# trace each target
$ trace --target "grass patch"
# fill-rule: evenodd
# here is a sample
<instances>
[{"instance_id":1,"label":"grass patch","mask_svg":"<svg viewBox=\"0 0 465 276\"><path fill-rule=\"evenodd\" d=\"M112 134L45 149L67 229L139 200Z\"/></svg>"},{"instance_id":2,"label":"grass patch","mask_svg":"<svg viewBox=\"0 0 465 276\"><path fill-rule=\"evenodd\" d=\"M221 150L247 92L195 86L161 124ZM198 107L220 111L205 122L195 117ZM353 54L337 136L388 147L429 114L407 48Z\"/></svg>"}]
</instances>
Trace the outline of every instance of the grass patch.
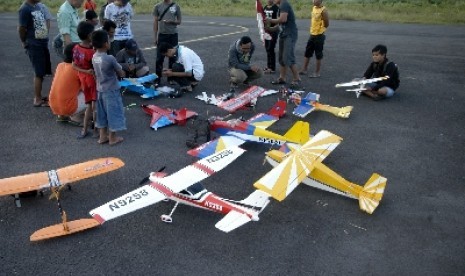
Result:
<instances>
[{"instance_id":1,"label":"grass patch","mask_svg":"<svg viewBox=\"0 0 465 276\"><path fill-rule=\"evenodd\" d=\"M444 24L465 24L465 1L461 0L324 0L324 4L327 6L331 19L354 20L411 23ZM183 14L194 16L255 17L255 0L175 0L181 6ZM297 17L303 19L309 18L312 5L312 0L289 0L293 7ZM135 8L136 13L147 14L152 12L154 4L162 0L130 0ZM13 12L17 11L23 0L0 0L0 12ZM64 0L44 0L43 2L55 13ZM97 0L98 6L100 7L107 1L103 0Z\"/></svg>"}]
</instances>

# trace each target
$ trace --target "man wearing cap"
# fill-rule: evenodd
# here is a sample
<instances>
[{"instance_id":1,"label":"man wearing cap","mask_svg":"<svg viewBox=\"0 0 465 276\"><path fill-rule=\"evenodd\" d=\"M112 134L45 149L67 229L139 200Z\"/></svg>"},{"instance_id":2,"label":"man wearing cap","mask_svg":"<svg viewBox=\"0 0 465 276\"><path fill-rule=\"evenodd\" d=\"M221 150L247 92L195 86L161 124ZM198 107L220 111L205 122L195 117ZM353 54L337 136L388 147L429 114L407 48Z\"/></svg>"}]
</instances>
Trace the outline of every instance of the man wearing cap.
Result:
<instances>
[{"instance_id":1,"label":"man wearing cap","mask_svg":"<svg viewBox=\"0 0 465 276\"><path fill-rule=\"evenodd\" d=\"M127 77L141 77L147 75L149 72L149 67L148 67L142 52L138 47L137 43L132 39L126 40L125 48L120 50L117 54L116 57L117 62L121 65L126 74Z\"/></svg>"}]
</instances>

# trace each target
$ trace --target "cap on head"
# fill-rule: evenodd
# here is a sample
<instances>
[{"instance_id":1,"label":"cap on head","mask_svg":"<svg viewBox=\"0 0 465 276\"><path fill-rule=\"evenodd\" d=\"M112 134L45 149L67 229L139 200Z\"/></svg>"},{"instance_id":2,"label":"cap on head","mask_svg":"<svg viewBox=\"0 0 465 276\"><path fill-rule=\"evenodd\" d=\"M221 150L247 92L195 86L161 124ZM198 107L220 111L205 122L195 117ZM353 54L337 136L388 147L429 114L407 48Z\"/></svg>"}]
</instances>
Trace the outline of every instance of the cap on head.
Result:
<instances>
[{"instance_id":1,"label":"cap on head","mask_svg":"<svg viewBox=\"0 0 465 276\"><path fill-rule=\"evenodd\" d=\"M138 45L137 44L133 39L129 39L129 41L128 39L125 45L125 48L126 50L135 51L138 49Z\"/></svg>"}]
</instances>

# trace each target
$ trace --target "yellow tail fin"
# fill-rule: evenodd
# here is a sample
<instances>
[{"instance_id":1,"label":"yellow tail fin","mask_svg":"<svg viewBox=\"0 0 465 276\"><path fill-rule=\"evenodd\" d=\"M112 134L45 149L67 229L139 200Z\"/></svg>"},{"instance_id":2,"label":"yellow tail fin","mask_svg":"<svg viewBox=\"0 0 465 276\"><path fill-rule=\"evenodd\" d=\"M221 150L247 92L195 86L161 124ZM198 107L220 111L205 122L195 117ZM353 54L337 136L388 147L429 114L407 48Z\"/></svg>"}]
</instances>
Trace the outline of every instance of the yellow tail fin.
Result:
<instances>
[{"instance_id":1,"label":"yellow tail fin","mask_svg":"<svg viewBox=\"0 0 465 276\"><path fill-rule=\"evenodd\" d=\"M298 121L283 135L287 138L287 139L291 141L296 143L303 144L307 142L309 140L310 126L308 122Z\"/></svg>"},{"instance_id":2,"label":"yellow tail fin","mask_svg":"<svg viewBox=\"0 0 465 276\"><path fill-rule=\"evenodd\" d=\"M359 205L360 209L370 214L372 214L379 204L383 196L384 192L387 182L386 178L378 174L374 173L367 182L364 186L362 190L359 195Z\"/></svg>"}]
</instances>

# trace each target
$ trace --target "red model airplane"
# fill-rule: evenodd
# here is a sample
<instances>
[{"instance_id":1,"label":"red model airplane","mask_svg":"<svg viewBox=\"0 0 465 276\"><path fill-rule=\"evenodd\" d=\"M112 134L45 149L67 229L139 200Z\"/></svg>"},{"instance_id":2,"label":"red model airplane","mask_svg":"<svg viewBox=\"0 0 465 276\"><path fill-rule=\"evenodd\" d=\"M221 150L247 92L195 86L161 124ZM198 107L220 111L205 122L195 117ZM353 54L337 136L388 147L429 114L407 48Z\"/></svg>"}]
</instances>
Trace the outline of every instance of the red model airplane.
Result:
<instances>
[{"instance_id":1,"label":"red model airplane","mask_svg":"<svg viewBox=\"0 0 465 276\"><path fill-rule=\"evenodd\" d=\"M162 215L162 220L166 222L172 222L171 216L177 207L178 203L182 203L208 210L225 214L224 218L216 224L217 228L223 231L228 232L252 220L258 220L258 214L265 208L269 201L269 195L261 191L255 191L248 197L241 201L234 201L221 198L205 190L199 182L209 176L222 169L242 154L244 150L238 147L232 147L211 155L198 161L193 164L186 167L175 173L165 177L165 173L152 173L149 178L151 183L143 186L90 211L90 214L101 224L107 221L161 201L167 198L177 202L175 206L169 215Z\"/></svg>"},{"instance_id":2,"label":"red model airplane","mask_svg":"<svg viewBox=\"0 0 465 276\"><path fill-rule=\"evenodd\" d=\"M187 108L183 108L179 110L169 109L170 108L165 109L154 105L141 105L143 111L152 116L151 122L150 123L150 127L155 130L162 127L174 124L180 125L184 125L189 118L199 115L196 112L188 110Z\"/></svg>"}]
</instances>

